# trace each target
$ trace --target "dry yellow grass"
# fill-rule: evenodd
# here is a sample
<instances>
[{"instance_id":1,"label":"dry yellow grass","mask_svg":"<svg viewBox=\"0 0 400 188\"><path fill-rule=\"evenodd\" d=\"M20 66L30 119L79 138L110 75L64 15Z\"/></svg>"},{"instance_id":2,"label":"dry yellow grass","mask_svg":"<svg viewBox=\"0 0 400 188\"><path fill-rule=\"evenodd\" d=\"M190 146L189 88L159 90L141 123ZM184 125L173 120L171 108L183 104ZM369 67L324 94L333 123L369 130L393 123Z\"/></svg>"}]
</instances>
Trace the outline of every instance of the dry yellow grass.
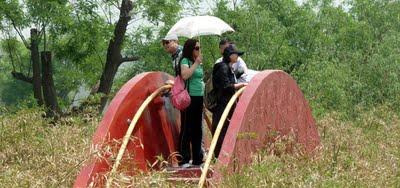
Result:
<instances>
[{"instance_id":1,"label":"dry yellow grass","mask_svg":"<svg viewBox=\"0 0 400 188\"><path fill-rule=\"evenodd\" d=\"M82 164L88 155L88 150L94 129L98 122L98 118L93 118L89 114L78 117L70 117L60 120L56 125L52 125L42 117L43 112L39 110L24 110L12 115L4 115L0 117L0 187L70 187L72 184Z\"/></svg>"},{"instance_id":2,"label":"dry yellow grass","mask_svg":"<svg viewBox=\"0 0 400 188\"><path fill-rule=\"evenodd\" d=\"M357 119L350 121L343 121L338 119L339 115L332 113L317 122L322 144L320 149L315 157L310 158L295 154L283 154L279 156L273 155L267 150L261 152L256 155L257 160L238 174L231 176L227 176L219 186L224 187L400 187L400 123L399 114L384 106L362 113ZM24 110L12 115L4 115L0 117L0 187L71 187L82 164L91 155L89 150L91 138L100 118L89 113L82 113L81 115L64 118L54 126L42 118L42 112L38 110ZM164 173L142 174L135 177L126 176L122 173L118 174L114 182L114 186L155 187L189 187L194 185L168 183ZM269 146L276 150L280 148L283 142Z\"/></svg>"},{"instance_id":3,"label":"dry yellow grass","mask_svg":"<svg viewBox=\"0 0 400 188\"><path fill-rule=\"evenodd\" d=\"M318 126L322 144L319 153L313 158L309 158L297 155L280 155L279 157L265 153L259 153L262 157L240 173L234 176L227 176L221 187L331 187L400 187L400 124L398 114L392 113L391 110L385 107L381 107L364 113L358 118L351 122L341 121L337 119L338 115L334 114L330 114L318 122Z\"/></svg>"}]
</instances>

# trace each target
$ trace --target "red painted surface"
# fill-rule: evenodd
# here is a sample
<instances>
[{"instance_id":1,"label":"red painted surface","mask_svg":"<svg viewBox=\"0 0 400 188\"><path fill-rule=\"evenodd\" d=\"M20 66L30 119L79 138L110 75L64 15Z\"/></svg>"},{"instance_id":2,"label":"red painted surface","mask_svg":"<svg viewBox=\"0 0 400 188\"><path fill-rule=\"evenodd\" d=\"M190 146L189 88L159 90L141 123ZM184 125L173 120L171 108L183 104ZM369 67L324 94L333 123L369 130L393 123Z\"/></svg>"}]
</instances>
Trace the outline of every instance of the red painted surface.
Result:
<instances>
[{"instance_id":1,"label":"red painted surface","mask_svg":"<svg viewBox=\"0 0 400 188\"><path fill-rule=\"evenodd\" d=\"M179 134L179 112L172 107L168 97L157 97L144 112L137 125L133 133L132 141L128 144L125 157L123 157L120 168L131 169L133 171L137 169L148 170L147 162L152 163L156 161L155 157L161 155L166 159L177 150ZM167 80L174 78L165 73L153 72L148 73L143 73L135 77L124 85L111 102L106 112L93 137L92 148L103 148L111 145L115 158L120 144L114 141L118 139L120 143L128 128L127 120L133 118L134 114L147 97ZM104 183L102 177L103 174L109 171L112 166L108 161L109 152L104 152L103 157L91 160L92 162L83 167L75 182L74 187L87 187L92 181L96 187ZM129 155L134 156L130 159L125 158Z\"/></svg>"},{"instance_id":2,"label":"red painted surface","mask_svg":"<svg viewBox=\"0 0 400 188\"><path fill-rule=\"evenodd\" d=\"M250 163L252 154L267 146L279 137L293 133L296 142L300 143L307 152L311 153L318 146L320 141L316 126L309 106L297 84L289 75L281 71L263 71L255 76L242 94L234 112L226 135L216 167L213 172L207 175L215 177L221 177L221 169L227 169L231 172L236 172L244 165ZM158 97L145 111L138 123L139 127L134 130L134 141L129 143L125 153L134 157L130 159L125 159L120 168L131 169L132 173L137 169L148 170L147 162L153 163L156 156L162 155L166 159L169 155L177 150L179 134L179 112L173 108L168 97ZM93 138L93 146L99 148L112 145L113 151L115 157L119 147L111 140L115 139L121 141L128 127L127 119L131 119L141 104L151 92L162 86L164 82L173 78L165 73L154 72L140 74L125 84L112 101ZM93 182L95 186L101 186L104 182L103 174L110 171L110 164L107 159L111 152L105 152L102 159L95 159L83 167L75 182L74 187L86 187ZM182 170L176 168L173 176L184 177L198 177L200 173L199 169Z\"/></svg>"},{"instance_id":3,"label":"red painted surface","mask_svg":"<svg viewBox=\"0 0 400 188\"><path fill-rule=\"evenodd\" d=\"M222 168L227 169L232 172L237 172L242 166L251 162L251 158L256 152L272 143L278 136L282 136L290 134L294 135L294 139L303 146L306 152L310 153L314 151L320 142L318 131L309 106L301 91L294 80L286 73L282 71L267 70L257 74L251 81L240 98L233 115L225 138L221 149L221 153L218 160L217 168Z\"/></svg>"}]
</instances>

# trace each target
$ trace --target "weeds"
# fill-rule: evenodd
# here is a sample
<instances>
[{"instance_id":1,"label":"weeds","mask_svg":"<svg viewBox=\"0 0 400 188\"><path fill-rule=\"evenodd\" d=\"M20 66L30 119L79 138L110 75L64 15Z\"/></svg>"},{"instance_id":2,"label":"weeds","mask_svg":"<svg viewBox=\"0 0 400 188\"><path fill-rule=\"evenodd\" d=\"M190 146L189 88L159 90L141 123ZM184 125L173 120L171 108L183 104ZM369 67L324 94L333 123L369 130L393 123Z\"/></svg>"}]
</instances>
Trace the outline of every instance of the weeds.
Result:
<instances>
[{"instance_id":1,"label":"weeds","mask_svg":"<svg viewBox=\"0 0 400 188\"><path fill-rule=\"evenodd\" d=\"M35 109L22 110L14 114L8 114L0 117L0 187L70 187L85 160L87 156L92 134L98 122L98 118L94 118L89 122L85 123L79 116L65 118L59 121L59 124L54 125L50 125L48 121L43 118L43 111Z\"/></svg>"},{"instance_id":2,"label":"weeds","mask_svg":"<svg viewBox=\"0 0 400 188\"><path fill-rule=\"evenodd\" d=\"M389 110L385 105L360 114L356 120L350 121L342 121L338 115L333 113L318 121L318 126L321 137L321 148L317 154L312 159L295 153L285 153L285 146L288 141L290 146L290 138L278 139L276 143L270 145L255 156L256 160L252 164L240 171L240 173L233 176L227 176L220 185L222 187L398 187L400 181L399 170L400 158L400 144L397 139L400 138L400 129L399 118L397 114ZM281 154L278 157L276 151Z\"/></svg>"},{"instance_id":3,"label":"weeds","mask_svg":"<svg viewBox=\"0 0 400 188\"><path fill-rule=\"evenodd\" d=\"M321 137L321 147L313 158L302 155L300 146L293 143L293 136L279 137L272 143L268 144L263 150L253 156L253 163L241 170L236 174L225 177L218 187L400 187L400 141L400 120L398 114L392 111L389 107L382 106L359 114L357 118L351 121L343 121L339 114L331 113L318 121L318 127ZM89 156L102 156L105 152L109 154L111 161L116 150L112 147L90 150L91 138L100 118L96 115L90 114L65 117L54 126L42 117L43 111L35 109L22 110L17 113L2 115L0 119L0 187L71 187L82 165L89 160ZM115 176L112 186L119 187L190 187L194 185L183 183L172 183L167 181L168 174L163 170L149 173L137 172L134 176L130 173L131 169L121 168ZM159 156L155 163L149 164L149 168L163 169L167 163L175 160L175 154L166 158ZM108 178L108 174L104 174L102 178ZM130 162L125 159L124 163Z\"/></svg>"}]
</instances>

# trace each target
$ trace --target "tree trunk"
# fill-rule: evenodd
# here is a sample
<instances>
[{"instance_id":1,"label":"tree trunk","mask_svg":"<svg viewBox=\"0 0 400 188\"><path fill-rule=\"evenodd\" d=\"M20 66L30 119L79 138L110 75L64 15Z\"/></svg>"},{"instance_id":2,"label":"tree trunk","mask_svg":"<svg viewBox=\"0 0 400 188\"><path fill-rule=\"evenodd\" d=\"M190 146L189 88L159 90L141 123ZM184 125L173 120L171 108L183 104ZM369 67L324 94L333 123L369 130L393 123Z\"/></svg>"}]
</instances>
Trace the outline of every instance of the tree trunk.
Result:
<instances>
[{"instance_id":1,"label":"tree trunk","mask_svg":"<svg viewBox=\"0 0 400 188\"><path fill-rule=\"evenodd\" d=\"M101 99L100 110L101 112L104 108L108 99L108 96L110 93L113 81L119 66L122 64L123 60L121 53L122 46L124 37L127 29L128 23L131 18L129 15L129 13L133 8L132 2L129 0L122 0L120 11L120 16L118 21L115 27L114 32L113 38L110 40L107 51L107 55L105 67L101 76L99 88L97 93L101 93L105 95Z\"/></svg>"},{"instance_id":2,"label":"tree trunk","mask_svg":"<svg viewBox=\"0 0 400 188\"><path fill-rule=\"evenodd\" d=\"M32 64L33 78L33 84L34 98L36 99L39 106L43 105L43 97L42 93L41 84L40 66L39 47L38 49L39 41L38 43L39 38L38 34L38 30L34 28L30 30L31 38L31 45L30 47Z\"/></svg>"},{"instance_id":3,"label":"tree trunk","mask_svg":"<svg viewBox=\"0 0 400 188\"><path fill-rule=\"evenodd\" d=\"M43 89L44 101L47 109L48 115L48 116L53 117L59 113L59 109L57 101L56 93L54 85L53 77L53 73L51 59L51 52L47 51L43 51L45 52L41 52L42 70L42 77Z\"/></svg>"}]
</instances>

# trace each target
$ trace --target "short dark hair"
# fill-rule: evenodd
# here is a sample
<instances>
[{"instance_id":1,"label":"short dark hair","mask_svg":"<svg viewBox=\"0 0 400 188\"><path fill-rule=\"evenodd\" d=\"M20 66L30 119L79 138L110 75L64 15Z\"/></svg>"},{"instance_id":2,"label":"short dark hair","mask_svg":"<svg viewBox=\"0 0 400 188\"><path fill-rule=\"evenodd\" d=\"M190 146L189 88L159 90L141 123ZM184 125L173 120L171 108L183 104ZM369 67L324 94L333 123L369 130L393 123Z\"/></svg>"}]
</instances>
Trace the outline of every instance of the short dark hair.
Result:
<instances>
[{"instance_id":1,"label":"short dark hair","mask_svg":"<svg viewBox=\"0 0 400 188\"><path fill-rule=\"evenodd\" d=\"M185 43L183 47L182 57L183 58L181 59L186 58L193 62L194 61L193 54L193 50L195 49L196 43L199 41L196 39L188 39Z\"/></svg>"},{"instance_id":2,"label":"short dark hair","mask_svg":"<svg viewBox=\"0 0 400 188\"><path fill-rule=\"evenodd\" d=\"M228 44L236 44L234 42L226 38L222 39L221 39L219 43L219 47L220 46Z\"/></svg>"},{"instance_id":3,"label":"short dark hair","mask_svg":"<svg viewBox=\"0 0 400 188\"><path fill-rule=\"evenodd\" d=\"M219 46L226 45L227 43L231 43L230 40L229 40L225 38L226 39L221 39L219 43Z\"/></svg>"}]
</instances>

